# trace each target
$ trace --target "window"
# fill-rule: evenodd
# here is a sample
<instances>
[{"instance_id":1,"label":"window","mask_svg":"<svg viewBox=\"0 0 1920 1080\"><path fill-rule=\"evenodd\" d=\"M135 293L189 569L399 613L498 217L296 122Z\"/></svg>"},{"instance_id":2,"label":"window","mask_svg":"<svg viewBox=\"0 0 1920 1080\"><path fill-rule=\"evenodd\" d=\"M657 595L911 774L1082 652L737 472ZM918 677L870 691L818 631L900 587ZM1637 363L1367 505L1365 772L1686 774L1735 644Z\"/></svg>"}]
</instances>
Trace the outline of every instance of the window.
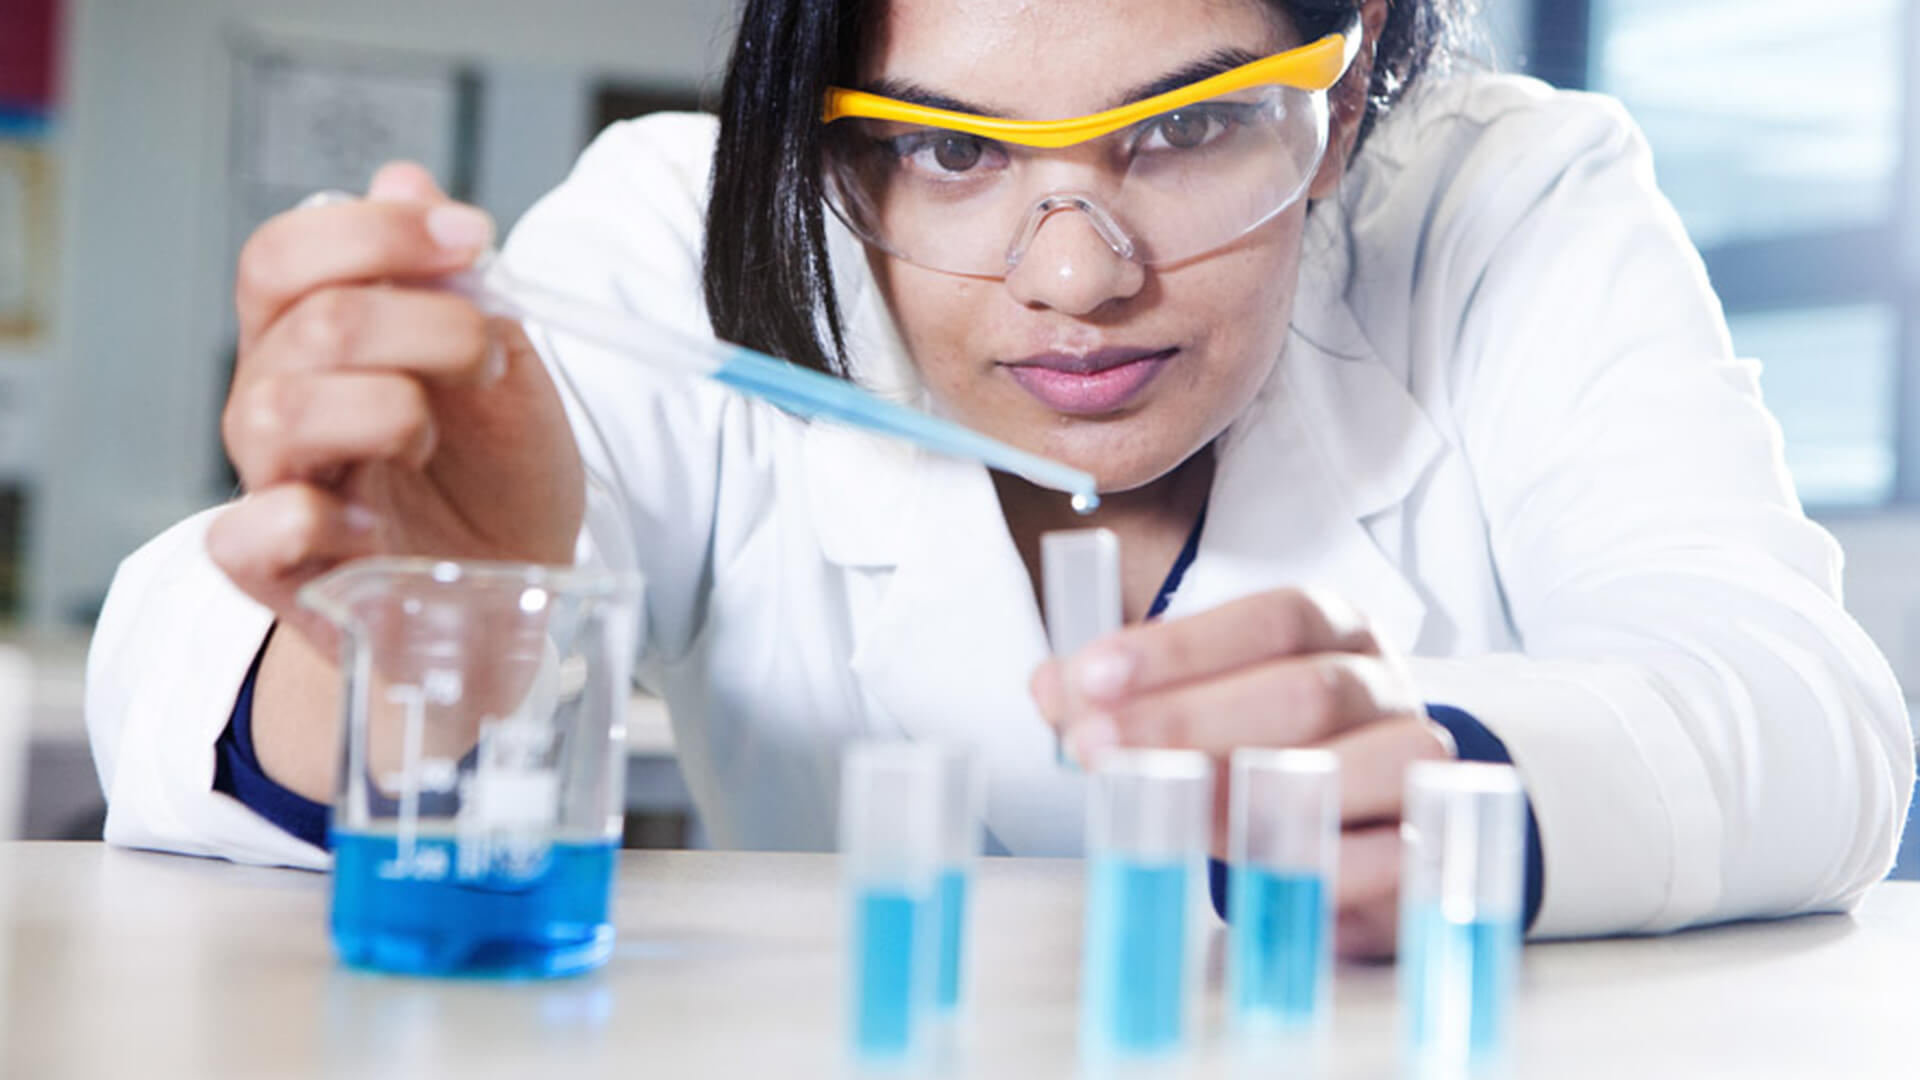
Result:
<instances>
[{"instance_id":1,"label":"window","mask_svg":"<svg viewBox=\"0 0 1920 1080\"><path fill-rule=\"evenodd\" d=\"M1904 357L1920 339L1920 308L1910 302L1920 288L1920 258L1903 258L1909 169L1910 3L1890 0L1624 0L1533 0L1532 70L1553 82L1610 93L1625 102L1652 144L1660 186L1677 207L1726 307L1736 350L1763 363L1762 388L1786 435L1788 462L1805 503L1816 508L1873 507L1896 501L1920 501L1920 408L1902 404L1903 372L1920 366Z\"/></svg>"},{"instance_id":2,"label":"window","mask_svg":"<svg viewBox=\"0 0 1920 1080\"><path fill-rule=\"evenodd\" d=\"M1784 433L1788 465L1804 503L1815 506L1867 506L1887 503L1894 494L1896 459L1898 317L1889 306L1867 304L1837 307L1799 308L1730 314L1729 325L1739 352L1763 360L1763 392Z\"/></svg>"}]
</instances>

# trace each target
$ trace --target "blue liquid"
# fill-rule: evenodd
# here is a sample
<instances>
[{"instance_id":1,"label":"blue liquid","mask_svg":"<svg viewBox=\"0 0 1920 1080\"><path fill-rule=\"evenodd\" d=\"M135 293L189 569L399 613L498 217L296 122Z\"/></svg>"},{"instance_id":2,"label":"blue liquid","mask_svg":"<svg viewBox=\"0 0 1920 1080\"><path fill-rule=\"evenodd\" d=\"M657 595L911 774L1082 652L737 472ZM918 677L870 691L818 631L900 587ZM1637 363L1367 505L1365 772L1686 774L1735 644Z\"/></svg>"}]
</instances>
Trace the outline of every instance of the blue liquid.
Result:
<instances>
[{"instance_id":1,"label":"blue liquid","mask_svg":"<svg viewBox=\"0 0 1920 1080\"><path fill-rule=\"evenodd\" d=\"M1401 930L1401 992L1407 1050L1414 1059L1446 1065L1465 1065L1497 1059L1505 1048L1521 946L1521 932L1517 920L1455 922L1447 920L1436 905L1429 905L1404 915Z\"/></svg>"},{"instance_id":2,"label":"blue liquid","mask_svg":"<svg viewBox=\"0 0 1920 1080\"><path fill-rule=\"evenodd\" d=\"M999 442L964 426L881 398L850 381L737 346L722 345L721 365L711 374L712 379L750 396L759 397L803 417L822 417L859 429L891 436L938 453L983 463L990 468L1020 476L1038 485L1069 493L1073 509L1080 515L1090 515L1101 504L1091 475ZM635 329L647 339L658 337L648 326Z\"/></svg>"},{"instance_id":3,"label":"blue liquid","mask_svg":"<svg viewBox=\"0 0 1920 1080\"><path fill-rule=\"evenodd\" d=\"M1311 1027L1320 1017L1330 965L1327 892L1322 876L1308 873L1280 873L1257 867L1236 864L1231 870L1233 1005L1237 1020L1286 1029Z\"/></svg>"},{"instance_id":4,"label":"blue liquid","mask_svg":"<svg viewBox=\"0 0 1920 1080\"><path fill-rule=\"evenodd\" d=\"M961 1003L968 887L968 876L964 869L950 868L941 874L938 885L939 925L940 937L937 1006L943 1012L955 1012Z\"/></svg>"},{"instance_id":5,"label":"blue liquid","mask_svg":"<svg viewBox=\"0 0 1920 1080\"><path fill-rule=\"evenodd\" d=\"M600 966L611 954L614 936L608 909L617 848L611 841L552 843L541 863L518 872L489 868L477 876L460 877L457 844L449 837L422 837L413 842L410 859L402 864L398 842L392 835L333 832L335 860L331 931L341 961L353 967L425 975L547 976L573 974Z\"/></svg>"},{"instance_id":6,"label":"blue liquid","mask_svg":"<svg viewBox=\"0 0 1920 1080\"><path fill-rule=\"evenodd\" d=\"M1083 957L1083 1028L1091 1050L1129 1055L1153 1054L1176 1049L1182 1041L1189 973L1188 955L1189 866L1187 862L1145 863L1101 857L1092 861Z\"/></svg>"},{"instance_id":7,"label":"blue liquid","mask_svg":"<svg viewBox=\"0 0 1920 1080\"><path fill-rule=\"evenodd\" d=\"M936 901L898 887L867 887L856 895L853 933L854 967L853 1039L858 1053L869 1058L900 1058L916 1052L921 1044L920 1033L934 991L933 946Z\"/></svg>"}]
</instances>

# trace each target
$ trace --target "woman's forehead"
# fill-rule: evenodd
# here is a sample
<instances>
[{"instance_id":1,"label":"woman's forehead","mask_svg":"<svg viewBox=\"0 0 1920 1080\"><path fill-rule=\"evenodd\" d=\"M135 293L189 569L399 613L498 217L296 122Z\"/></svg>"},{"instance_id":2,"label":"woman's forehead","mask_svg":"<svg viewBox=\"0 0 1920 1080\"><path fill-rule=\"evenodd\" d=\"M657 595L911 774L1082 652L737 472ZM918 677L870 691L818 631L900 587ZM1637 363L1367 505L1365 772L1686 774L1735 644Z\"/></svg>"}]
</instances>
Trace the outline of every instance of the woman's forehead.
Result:
<instances>
[{"instance_id":1,"label":"woman's forehead","mask_svg":"<svg viewBox=\"0 0 1920 1080\"><path fill-rule=\"evenodd\" d=\"M865 87L907 85L933 96L969 103L985 113L1019 119L1048 119L1094 112L1112 106L1132 89L1229 49L1262 55L1297 43L1271 0L881 0L860 65L860 83Z\"/></svg>"}]
</instances>

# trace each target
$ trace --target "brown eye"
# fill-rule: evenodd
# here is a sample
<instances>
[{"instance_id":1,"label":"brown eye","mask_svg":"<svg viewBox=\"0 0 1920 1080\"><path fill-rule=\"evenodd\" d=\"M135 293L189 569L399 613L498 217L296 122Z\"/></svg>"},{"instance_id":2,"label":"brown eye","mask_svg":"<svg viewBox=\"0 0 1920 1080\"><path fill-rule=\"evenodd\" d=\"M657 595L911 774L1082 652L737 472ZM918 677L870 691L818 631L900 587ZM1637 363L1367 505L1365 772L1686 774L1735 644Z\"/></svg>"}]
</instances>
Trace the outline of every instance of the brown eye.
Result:
<instances>
[{"instance_id":1,"label":"brown eye","mask_svg":"<svg viewBox=\"0 0 1920 1080\"><path fill-rule=\"evenodd\" d=\"M944 137L934 146L934 159L942 170L956 173L969 171L980 163L982 155L982 148L978 140L967 136L954 135Z\"/></svg>"},{"instance_id":2,"label":"brown eye","mask_svg":"<svg viewBox=\"0 0 1920 1080\"><path fill-rule=\"evenodd\" d=\"M1161 136L1169 146L1175 149L1188 150L1196 148L1205 143L1211 129L1211 119L1203 112L1174 112L1162 118L1158 124Z\"/></svg>"}]
</instances>

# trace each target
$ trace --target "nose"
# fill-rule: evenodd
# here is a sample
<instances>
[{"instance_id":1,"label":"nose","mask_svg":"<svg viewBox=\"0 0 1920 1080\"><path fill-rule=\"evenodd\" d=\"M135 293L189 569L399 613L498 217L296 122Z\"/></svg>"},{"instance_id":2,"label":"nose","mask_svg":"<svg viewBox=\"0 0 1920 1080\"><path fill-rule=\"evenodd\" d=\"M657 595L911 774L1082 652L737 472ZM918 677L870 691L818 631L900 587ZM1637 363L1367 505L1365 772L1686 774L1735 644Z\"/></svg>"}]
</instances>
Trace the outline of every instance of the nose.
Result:
<instances>
[{"instance_id":1,"label":"nose","mask_svg":"<svg viewBox=\"0 0 1920 1080\"><path fill-rule=\"evenodd\" d=\"M1006 276L1007 287L1017 302L1077 316L1089 315L1107 303L1136 296L1144 285L1145 269L1130 257L1132 244L1097 207L1074 200L1051 200L1036 209L1036 217L1013 252L1016 260Z\"/></svg>"}]
</instances>

